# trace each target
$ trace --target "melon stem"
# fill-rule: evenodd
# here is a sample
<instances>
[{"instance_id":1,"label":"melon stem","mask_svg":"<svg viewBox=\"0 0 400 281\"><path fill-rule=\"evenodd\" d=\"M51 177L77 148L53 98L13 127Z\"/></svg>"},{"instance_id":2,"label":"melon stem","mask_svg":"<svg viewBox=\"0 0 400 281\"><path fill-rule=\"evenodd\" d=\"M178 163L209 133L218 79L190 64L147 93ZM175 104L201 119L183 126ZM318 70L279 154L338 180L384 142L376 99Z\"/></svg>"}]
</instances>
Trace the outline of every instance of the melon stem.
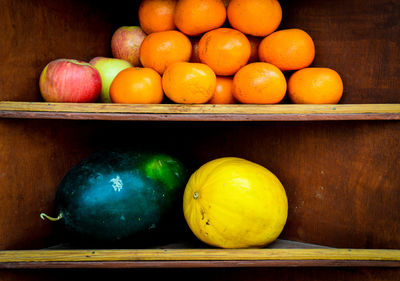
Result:
<instances>
[{"instance_id":1,"label":"melon stem","mask_svg":"<svg viewBox=\"0 0 400 281\"><path fill-rule=\"evenodd\" d=\"M43 220L47 219L51 221L57 221L63 218L63 216L61 212L58 216L59 217L53 218L55 217L51 217L44 213L41 213L40 216L41 219Z\"/></svg>"}]
</instances>

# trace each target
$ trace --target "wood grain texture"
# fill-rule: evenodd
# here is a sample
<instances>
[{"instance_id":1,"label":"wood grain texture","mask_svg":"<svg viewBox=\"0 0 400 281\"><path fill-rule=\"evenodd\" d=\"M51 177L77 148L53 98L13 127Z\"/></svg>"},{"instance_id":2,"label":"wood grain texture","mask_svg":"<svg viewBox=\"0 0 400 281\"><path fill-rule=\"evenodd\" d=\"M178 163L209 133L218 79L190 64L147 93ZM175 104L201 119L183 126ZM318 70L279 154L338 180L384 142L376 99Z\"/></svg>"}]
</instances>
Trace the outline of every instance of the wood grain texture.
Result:
<instances>
[{"instance_id":1,"label":"wood grain texture","mask_svg":"<svg viewBox=\"0 0 400 281\"><path fill-rule=\"evenodd\" d=\"M207 161L220 157L229 156L241 157L263 165L275 173L285 186L289 201L289 217L281 238L341 248L400 248L399 225L400 215L396 208L400 203L400 190L398 182L400 146L400 122L393 121L278 122L242 123L231 122L223 123L192 123L156 122L152 123L92 121L26 120L4 120L0 121L0 127L5 134L0 140L0 166L2 173L0 177L1 203L4 208L0 208L1 249L31 249L59 239L56 230L51 227L51 223L40 220L38 215L44 211L50 213L53 208L56 187L68 169L93 151L115 147L139 149L143 148L172 153L180 157L192 172Z\"/></svg>"},{"instance_id":2,"label":"wood grain texture","mask_svg":"<svg viewBox=\"0 0 400 281\"><path fill-rule=\"evenodd\" d=\"M172 151L182 156L193 169L211 159L224 156L238 156L260 163L275 173L285 186L289 200L289 216L282 238L345 248L369 248L400 249L399 222L400 188L399 184L400 124L394 121L279 122L235 123L194 122L180 123L168 122L168 115L159 113L157 120L167 120L161 123L54 120L0 119L0 249L30 249L40 247L58 240L58 232L49 224L45 224L37 217L42 210L51 211L57 184L66 171L75 163L93 151L110 147L148 147ZM345 88L341 104L400 103L399 87L400 29L400 1L378 0L327 0L281 0L284 18L280 28L301 28L309 32L315 41L317 54L313 66L331 67L339 72L343 79ZM37 83L41 70L52 59L64 57L88 60L95 56L110 54L109 43L113 30L122 25L137 24L135 12L140 1L127 1L117 0L111 5L91 0L60 0L19 1L2 0L0 12L0 57L2 64L0 71L0 101L29 101L36 102L41 100ZM119 280L131 276L149 279L170 278L181 280L233 280L400 280L400 269L364 268L307 268L261 269L255 268L155 270L97 270L0 271L0 281L27 280ZM41 113L7 116L13 118L54 118L53 113ZM60 119L92 119L81 114L69 116L67 111ZM151 117L141 113L135 120L147 120ZM196 120L203 120L200 113ZM98 119L105 117L91 115Z\"/></svg>"},{"instance_id":3,"label":"wood grain texture","mask_svg":"<svg viewBox=\"0 0 400 281\"><path fill-rule=\"evenodd\" d=\"M400 250L353 249L139 249L135 250L38 250L0 251L0 263L23 262L89 262L100 261L104 262L111 261L249 261L278 260L284 261L319 260L331 260L375 261L400 261Z\"/></svg>"},{"instance_id":4,"label":"wood grain texture","mask_svg":"<svg viewBox=\"0 0 400 281\"><path fill-rule=\"evenodd\" d=\"M0 70L0 85L1 99L21 101L36 101L41 100L38 84L40 74L46 64L52 60L60 58L67 58L83 60L87 61L96 56L110 56L110 41L112 33L116 27L111 18L112 8L108 11L99 9L102 5L89 1L68 0L56 1L47 0L29 1L16 1L2 0L0 14L2 28L0 32L2 40L0 50L0 59L2 63ZM93 9L94 4L98 7Z\"/></svg>"},{"instance_id":5,"label":"wood grain texture","mask_svg":"<svg viewBox=\"0 0 400 281\"><path fill-rule=\"evenodd\" d=\"M241 104L233 105L210 105L150 104L139 105L131 104L106 104L92 103L88 104L66 103L17 102L8 102L2 101L0 105L0 117L7 118L65 119L80 120L142 120L157 121L161 120L184 121L296 121L319 120L400 120L400 104L359 104L337 105L248 105Z\"/></svg>"},{"instance_id":6,"label":"wood grain texture","mask_svg":"<svg viewBox=\"0 0 400 281\"><path fill-rule=\"evenodd\" d=\"M279 29L292 28L300 28L309 33L313 39L316 47L316 55L312 66L319 67L328 67L336 70L342 77L344 84L344 93L340 103L398 103L400 99L398 91L400 87L400 65L393 62L400 61L400 26L398 22L400 15L400 1L382 0L337 0L320 1L316 0L282 0L283 19Z\"/></svg>"}]
</instances>

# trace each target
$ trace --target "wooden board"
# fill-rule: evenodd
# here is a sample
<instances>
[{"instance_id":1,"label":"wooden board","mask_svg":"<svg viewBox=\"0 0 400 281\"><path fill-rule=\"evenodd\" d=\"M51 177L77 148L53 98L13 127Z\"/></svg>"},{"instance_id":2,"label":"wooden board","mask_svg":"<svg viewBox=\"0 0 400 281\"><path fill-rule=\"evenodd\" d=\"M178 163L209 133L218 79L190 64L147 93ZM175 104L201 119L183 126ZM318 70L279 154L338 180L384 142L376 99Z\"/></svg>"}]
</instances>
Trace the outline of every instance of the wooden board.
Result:
<instances>
[{"instance_id":1,"label":"wooden board","mask_svg":"<svg viewBox=\"0 0 400 281\"><path fill-rule=\"evenodd\" d=\"M141 105L129 104L111 104L89 103L84 104L72 103L15 102L8 102L2 101L0 105L0 117L7 118L65 119L110 120L153 120L196 121L294 121L321 120L400 120L400 104L370 104L326 105L246 105L242 104L232 105L198 105L164 104Z\"/></svg>"},{"instance_id":2,"label":"wooden board","mask_svg":"<svg viewBox=\"0 0 400 281\"><path fill-rule=\"evenodd\" d=\"M122 268L131 267L203 267L278 266L365 266L396 267L400 266L400 250L387 250L345 249L146 249L142 250L58 250L0 251L0 268L34 268L75 267L79 268L102 267Z\"/></svg>"}]
</instances>

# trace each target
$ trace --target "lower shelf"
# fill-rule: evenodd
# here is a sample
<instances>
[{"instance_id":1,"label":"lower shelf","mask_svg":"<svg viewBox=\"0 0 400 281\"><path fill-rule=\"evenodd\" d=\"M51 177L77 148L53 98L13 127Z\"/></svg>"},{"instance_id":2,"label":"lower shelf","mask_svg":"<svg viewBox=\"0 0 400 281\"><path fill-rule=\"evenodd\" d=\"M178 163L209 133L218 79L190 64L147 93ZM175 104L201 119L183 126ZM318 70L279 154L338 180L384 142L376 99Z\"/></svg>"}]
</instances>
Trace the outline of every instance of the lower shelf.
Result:
<instances>
[{"instance_id":1,"label":"lower shelf","mask_svg":"<svg viewBox=\"0 0 400 281\"><path fill-rule=\"evenodd\" d=\"M400 250L378 249L338 249L281 240L270 247L261 249L178 249L173 247L169 248L145 249L56 249L34 250L14 250L0 251L0 268L183 268L206 267L295 267L299 266L312 267L400 267Z\"/></svg>"}]
</instances>

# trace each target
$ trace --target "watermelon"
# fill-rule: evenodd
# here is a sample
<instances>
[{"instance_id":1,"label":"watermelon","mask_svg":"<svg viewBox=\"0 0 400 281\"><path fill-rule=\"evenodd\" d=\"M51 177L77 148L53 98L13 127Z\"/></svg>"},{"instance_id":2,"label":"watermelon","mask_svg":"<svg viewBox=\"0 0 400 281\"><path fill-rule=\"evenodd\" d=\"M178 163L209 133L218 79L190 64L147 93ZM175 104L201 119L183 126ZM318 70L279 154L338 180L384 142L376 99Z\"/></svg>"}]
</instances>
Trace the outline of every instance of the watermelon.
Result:
<instances>
[{"instance_id":1,"label":"watermelon","mask_svg":"<svg viewBox=\"0 0 400 281\"><path fill-rule=\"evenodd\" d=\"M63 227L74 236L95 241L122 241L139 234L143 237L148 233L158 228L169 215L178 198L180 199L187 181L188 173L184 165L176 158L167 154L137 151L104 151L95 153L74 166L64 177L58 187L55 201L58 217L51 220L59 220L63 222ZM46 217L52 219L43 213L42 218Z\"/></svg>"}]
</instances>

